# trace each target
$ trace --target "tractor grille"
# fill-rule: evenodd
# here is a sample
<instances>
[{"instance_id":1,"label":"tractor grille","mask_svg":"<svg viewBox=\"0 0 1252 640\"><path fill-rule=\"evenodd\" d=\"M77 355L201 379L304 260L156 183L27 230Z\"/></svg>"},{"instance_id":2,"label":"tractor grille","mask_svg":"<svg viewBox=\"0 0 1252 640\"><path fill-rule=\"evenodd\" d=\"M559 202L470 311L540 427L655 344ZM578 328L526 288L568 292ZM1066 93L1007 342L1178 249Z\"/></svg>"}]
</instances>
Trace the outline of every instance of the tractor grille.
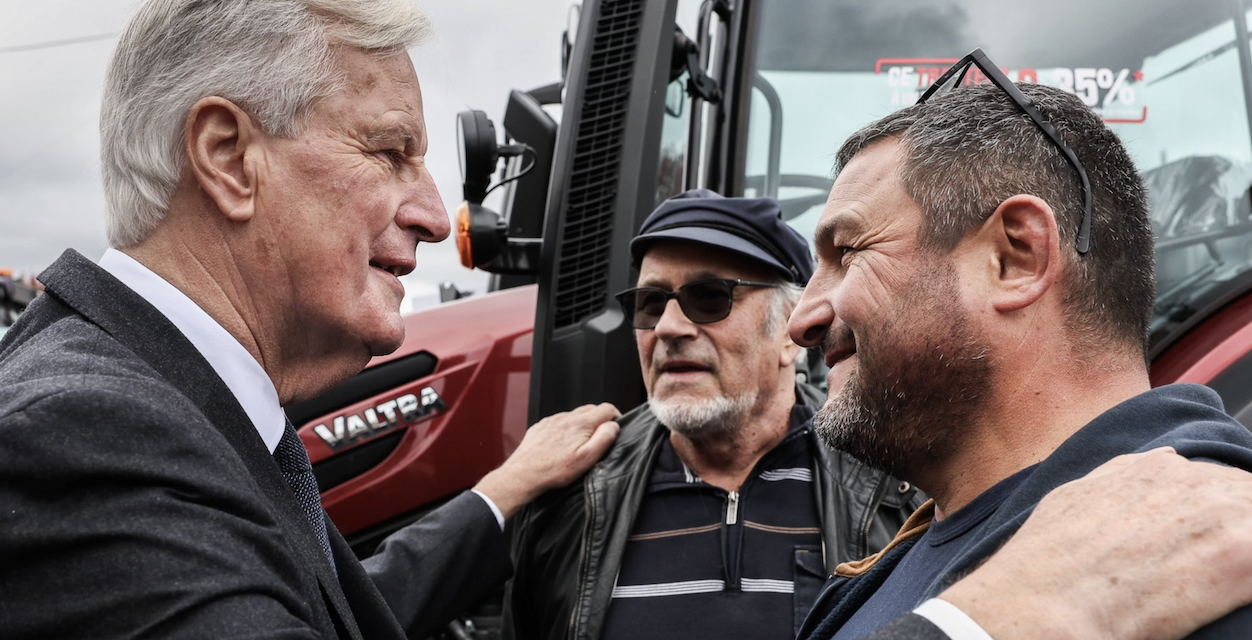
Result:
<instances>
[{"instance_id":1,"label":"tractor grille","mask_svg":"<svg viewBox=\"0 0 1252 640\"><path fill-rule=\"evenodd\" d=\"M622 140L636 49L636 39L642 12L642 0L604 0L601 6L589 63L585 94L572 164L564 226L556 265L554 329L575 325L604 309L607 297L608 272Z\"/></svg>"}]
</instances>

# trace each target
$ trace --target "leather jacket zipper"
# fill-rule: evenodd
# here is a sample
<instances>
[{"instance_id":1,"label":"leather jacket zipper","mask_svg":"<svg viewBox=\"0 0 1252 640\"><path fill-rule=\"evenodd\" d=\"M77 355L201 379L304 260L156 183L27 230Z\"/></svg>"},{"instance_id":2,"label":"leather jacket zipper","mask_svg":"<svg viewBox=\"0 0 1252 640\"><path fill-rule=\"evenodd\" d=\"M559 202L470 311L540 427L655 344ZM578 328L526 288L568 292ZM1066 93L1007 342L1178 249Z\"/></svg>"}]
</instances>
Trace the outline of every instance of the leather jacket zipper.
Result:
<instances>
[{"instance_id":1,"label":"leather jacket zipper","mask_svg":"<svg viewBox=\"0 0 1252 640\"><path fill-rule=\"evenodd\" d=\"M741 587L741 575L740 556L742 548L742 525L740 525L740 509L741 495L739 491L729 491L726 495L726 505L725 528L722 541L723 547L722 551L725 564L724 588L729 591L739 591Z\"/></svg>"}]
</instances>

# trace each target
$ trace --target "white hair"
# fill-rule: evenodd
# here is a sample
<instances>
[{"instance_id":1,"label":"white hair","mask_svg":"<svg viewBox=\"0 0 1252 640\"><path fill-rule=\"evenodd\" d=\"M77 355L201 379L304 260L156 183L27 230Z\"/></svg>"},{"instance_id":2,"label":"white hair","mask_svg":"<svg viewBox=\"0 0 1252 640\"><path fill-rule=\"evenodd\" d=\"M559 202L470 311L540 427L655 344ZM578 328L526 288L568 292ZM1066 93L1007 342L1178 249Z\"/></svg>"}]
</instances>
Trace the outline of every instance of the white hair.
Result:
<instances>
[{"instance_id":1,"label":"white hair","mask_svg":"<svg viewBox=\"0 0 1252 640\"><path fill-rule=\"evenodd\" d=\"M660 400L654 397L648 399L649 407L661 423L671 430L691 439L696 439L735 432L744 426L742 422L743 418L756 403L759 395L756 389L738 396L706 398L697 400L682 398L675 400Z\"/></svg>"},{"instance_id":2,"label":"white hair","mask_svg":"<svg viewBox=\"0 0 1252 640\"><path fill-rule=\"evenodd\" d=\"M789 282L780 282L780 286L772 290L772 296L765 321L764 329L767 336L772 336L779 329L779 324L786 325L792 312L798 304L804 290L802 286Z\"/></svg>"},{"instance_id":3,"label":"white hair","mask_svg":"<svg viewBox=\"0 0 1252 640\"><path fill-rule=\"evenodd\" d=\"M108 217L109 244L120 249L141 242L163 219L185 163L183 132L189 109L203 97L219 96L235 103L271 135L286 137L298 136L313 102L336 92L344 79L334 60L334 47L341 45L385 55L396 53L423 40L431 31L425 14L408 0L150 0L141 6L121 35L107 72L101 115L101 162Z\"/></svg>"}]
</instances>

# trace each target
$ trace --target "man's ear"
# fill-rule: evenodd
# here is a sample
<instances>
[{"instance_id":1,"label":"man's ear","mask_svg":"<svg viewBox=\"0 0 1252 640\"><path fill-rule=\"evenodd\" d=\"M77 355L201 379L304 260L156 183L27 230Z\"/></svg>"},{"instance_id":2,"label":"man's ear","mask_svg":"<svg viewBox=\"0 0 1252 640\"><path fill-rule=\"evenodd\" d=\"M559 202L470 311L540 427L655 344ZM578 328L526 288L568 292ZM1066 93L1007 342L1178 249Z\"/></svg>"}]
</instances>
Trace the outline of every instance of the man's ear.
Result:
<instances>
[{"instance_id":1,"label":"man's ear","mask_svg":"<svg viewBox=\"0 0 1252 640\"><path fill-rule=\"evenodd\" d=\"M260 129L249 115L232 102L216 95L200 99L191 109L185 124L185 149L189 167L200 187L214 201L221 212L231 221L240 222L249 220L255 212L255 191L256 177L247 157L250 145L259 143Z\"/></svg>"},{"instance_id":2,"label":"man's ear","mask_svg":"<svg viewBox=\"0 0 1252 640\"><path fill-rule=\"evenodd\" d=\"M1010 197L1000 204L982 228L993 257L988 274L991 280L989 289L993 308L1000 312L1009 312L1026 308L1038 300L1048 291L1059 276L1062 267L1057 223L1054 211L1044 200L1034 196L1021 194Z\"/></svg>"},{"instance_id":3,"label":"man's ear","mask_svg":"<svg viewBox=\"0 0 1252 640\"><path fill-rule=\"evenodd\" d=\"M788 333L783 331L781 340L784 341L780 350L779 363L780 368L785 368L795 363L802 349L799 345L792 341Z\"/></svg>"}]
</instances>

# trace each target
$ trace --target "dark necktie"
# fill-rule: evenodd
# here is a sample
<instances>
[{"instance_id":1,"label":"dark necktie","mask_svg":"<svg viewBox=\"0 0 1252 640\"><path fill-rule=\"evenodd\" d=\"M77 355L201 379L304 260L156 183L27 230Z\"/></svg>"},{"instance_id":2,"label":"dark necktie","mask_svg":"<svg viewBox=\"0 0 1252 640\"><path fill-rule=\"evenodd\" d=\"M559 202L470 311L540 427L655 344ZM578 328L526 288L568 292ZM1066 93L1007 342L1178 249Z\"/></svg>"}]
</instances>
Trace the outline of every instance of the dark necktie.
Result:
<instances>
[{"instance_id":1,"label":"dark necktie","mask_svg":"<svg viewBox=\"0 0 1252 640\"><path fill-rule=\"evenodd\" d=\"M318 488L307 453L295 429L290 421L286 419L284 432L273 454L276 461L285 479L302 509L332 568L335 569L335 563L331 552Z\"/></svg>"}]
</instances>

